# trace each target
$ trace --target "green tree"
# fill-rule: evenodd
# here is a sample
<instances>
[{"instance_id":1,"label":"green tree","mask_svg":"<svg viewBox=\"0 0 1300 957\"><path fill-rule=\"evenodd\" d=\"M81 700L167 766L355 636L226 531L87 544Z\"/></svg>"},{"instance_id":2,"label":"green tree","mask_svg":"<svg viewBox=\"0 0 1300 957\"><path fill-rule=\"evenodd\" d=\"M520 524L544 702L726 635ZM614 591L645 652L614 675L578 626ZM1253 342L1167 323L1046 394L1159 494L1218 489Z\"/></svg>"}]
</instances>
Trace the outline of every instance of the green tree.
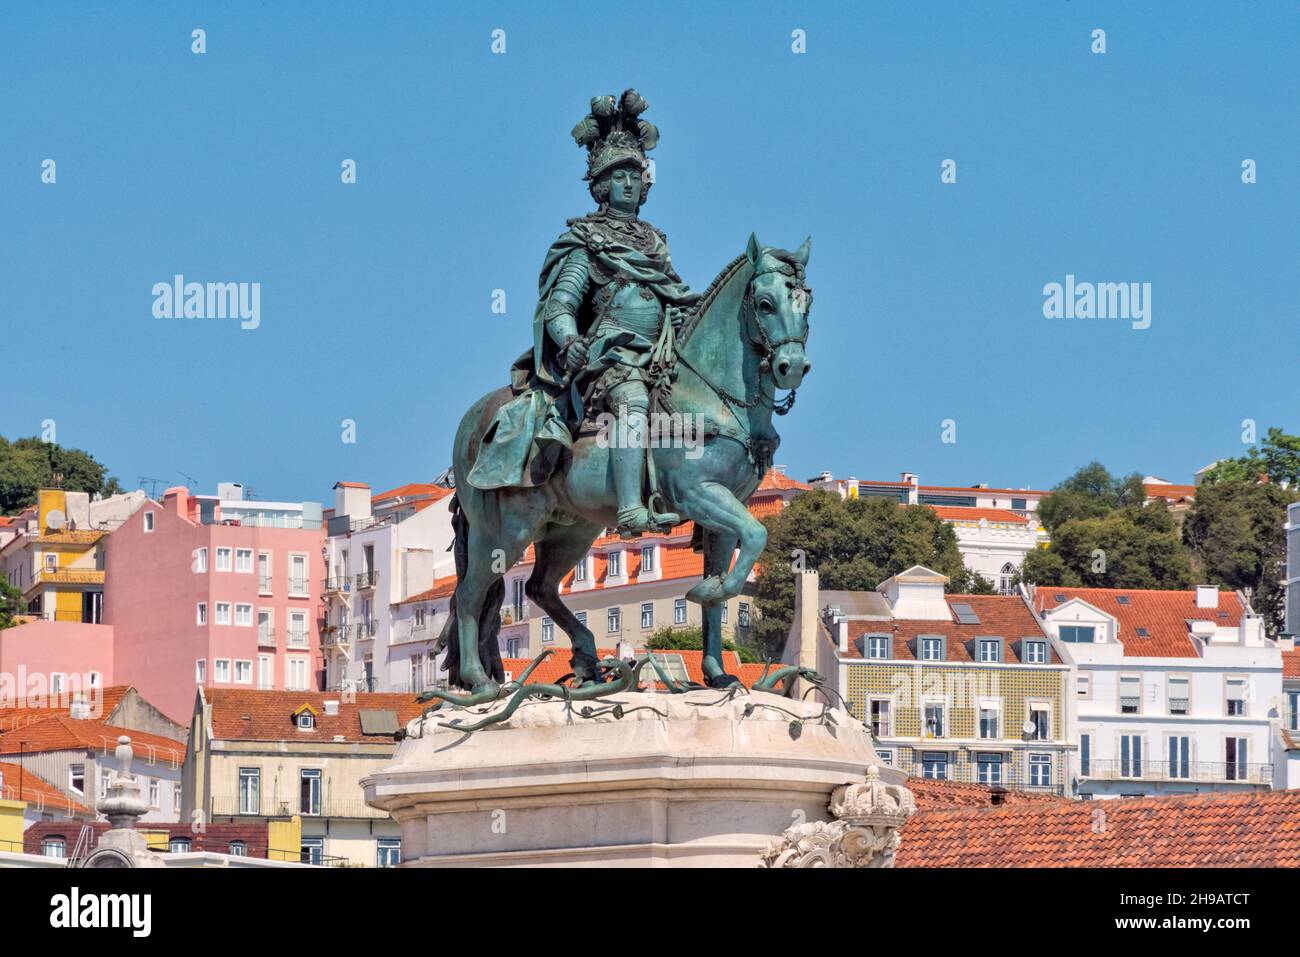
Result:
<instances>
[{"instance_id":1,"label":"green tree","mask_svg":"<svg viewBox=\"0 0 1300 957\"><path fill-rule=\"evenodd\" d=\"M675 629L670 626L663 626L654 631L646 643L648 649L658 651L689 650L703 650L702 628L696 627ZM724 650L734 651L743 663L753 663L762 660L753 650L728 638L724 638L723 643Z\"/></svg>"},{"instance_id":2,"label":"green tree","mask_svg":"<svg viewBox=\"0 0 1300 957\"><path fill-rule=\"evenodd\" d=\"M1114 476L1098 462L1092 462L1064 481L1040 502L1039 515L1051 534L1051 546L1027 554L1022 570L1022 579L1035 584L1074 587L1141 588L1186 588L1193 582L1191 564L1167 505L1160 500L1146 504L1141 475Z\"/></svg>"},{"instance_id":3,"label":"green tree","mask_svg":"<svg viewBox=\"0 0 1300 957\"><path fill-rule=\"evenodd\" d=\"M1268 430L1262 443L1251 447L1241 456L1220 461L1202 476L1200 486L1210 486L1228 482L1256 482L1261 475L1276 483L1286 482L1293 487L1300 486L1300 436L1290 435L1275 427Z\"/></svg>"},{"instance_id":4,"label":"green tree","mask_svg":"<svg viewBox=\"0 0 1300 957\"><path fill-rule=\"evenodd\" d=\"M0 630L15 626L14 616L20 613L24 610L21 591L6 579L0 578Z\"/></svg>"},{"instance_id":5,"label":"green tree","mask_svg":"<svg viewBox=\"0 0 1300 957\"><path fill-rule=\"evenodd\" d=\"M1285 576L1285 537L1286 507L1300 497L1296 491L1271 483L1259 483L1252 478L1247 480L1217 481L1208 487L1203 483L1198 488L1195 502L1183 524L1183 539L1207 580L1236 589L1250 589L1252 606L1263 617L1268 633L1277 634L1284 625L1284 590L1280 582Z\"/></svg>"},{"instance_id":6,"label":"green tree","mask_svg":"<svg viewBox=\"0 0 1300 957\"><path fill-rule=\"evenodd\" d=\"M106 474L106 468L85 451L44 442L38 437L20 438L11 442L0 436L0 513L13 514L36 502L39 488L55 486L58 475L58 487L71 491L111 495L123 491L117 479Z\"/></svg>"},{"instance_id":7,"label":"green tree","mask_svg":"<svg viewBox=\"0 0 1300 957\"><path fill-rule=\"evenodd\" d=\"M871 496L847 500L831 492L816 490L796 496L782 512L767 519L768 543L762 557L754 595L760 616L752 628L758 648L778 656L788 634L793 611L796 568L818 571L821 588L868 591L892 575L918 564L931 568L964 587L985 588L968 575L959 552L955 532L926 506L901 506L895 499Z\"/></svg>"}]
</instances>

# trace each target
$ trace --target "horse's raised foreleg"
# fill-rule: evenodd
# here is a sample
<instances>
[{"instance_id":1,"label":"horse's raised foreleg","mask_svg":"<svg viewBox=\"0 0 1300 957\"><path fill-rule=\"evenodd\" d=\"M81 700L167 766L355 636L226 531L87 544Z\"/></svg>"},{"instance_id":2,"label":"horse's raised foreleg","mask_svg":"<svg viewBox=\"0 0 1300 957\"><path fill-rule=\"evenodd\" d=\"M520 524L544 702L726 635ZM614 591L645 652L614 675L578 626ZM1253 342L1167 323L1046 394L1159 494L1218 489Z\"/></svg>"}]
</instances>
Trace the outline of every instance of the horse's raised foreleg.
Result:
<instances>
[{"instance_id":1,"label":"horse's raised foreleg","mask_svg":"<svg viewBox=\"0 0 1300 957\"><path fill-rule=\"evenodd\" d=\"M599 672L599 664L593 635L566 606L559 596L559 585L564 576L586 553L602 528L589 522L582 521L568 526L551 524L534 544L535 562L533 571L525 586L526 595L553 619L570 639L572 646L572 665L575 677L586 681L596 678Z\"/></svg>"},{"instance_id":2,"label":"horse's raised foreleg","mask_svg":"<svg viewBox=\"0 0 1300 957\"><path fill-rule=\"evenodd\" d=\"M726 487L713 481L691 487L684 499L676 502L683 512L709 530L720 533L730 541L739 540L739 552L729 572L712 573L688 592L686 598L701 604L728 599L740 594L767 540L766 528L753 515Z\"/></svg>"},{"instance_id":3,"label":"horse's raised foreleg","mask_svg":"<svg viewBox=\"0 0 1300 957\"><path fill-rule=\"evenodd\" d=\"M728 675L722 663L722 620L723 600L702 604L702 625L703 647L702 667L707 683L713 687L724 687L737 682L733 675ZM711 578L721 580L728 570L738 540L735 535L705 530L703 534L704 556L704 573L707 580Z\"/></svg>"}]
</instances>

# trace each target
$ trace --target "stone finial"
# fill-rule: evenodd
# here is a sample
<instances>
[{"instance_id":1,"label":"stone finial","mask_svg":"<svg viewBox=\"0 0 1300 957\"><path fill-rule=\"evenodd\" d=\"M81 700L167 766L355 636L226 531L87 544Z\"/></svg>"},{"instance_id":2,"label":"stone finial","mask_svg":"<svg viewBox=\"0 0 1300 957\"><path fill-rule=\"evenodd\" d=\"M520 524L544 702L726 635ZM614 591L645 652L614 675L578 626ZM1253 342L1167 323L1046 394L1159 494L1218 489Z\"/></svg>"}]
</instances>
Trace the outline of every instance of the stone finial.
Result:
<instances>
[{"instance_id":1,"label":"stone finial","mask_svg":"<svg viewBox=\"0 0 1300 957\"><path fill-rule=\"evenodd\" d=\"M779 839L770 844L757 865L762 868L892 868L899 841L898 830L915 811L915 799L904 786L884 784L880 779L879 769L873 765L867 768L865 782L841 785L833 793L827 808L836 819L828 822L809 822L787 828Z\"/></svg>"},{"instance_id":2,"label":"stone finial","mask_svg":"<svg viewBox=\"0 0 1300 957\"><path fill-rule=\"evenodd\" d=\"M118 762L119 768L119 774L124 777L130 776L131 769L131 765L133 758L133 750L130 745L130 740L129 736L123 735L118 737L115 752L115 756Z\"/></svg>"}]
</instances>

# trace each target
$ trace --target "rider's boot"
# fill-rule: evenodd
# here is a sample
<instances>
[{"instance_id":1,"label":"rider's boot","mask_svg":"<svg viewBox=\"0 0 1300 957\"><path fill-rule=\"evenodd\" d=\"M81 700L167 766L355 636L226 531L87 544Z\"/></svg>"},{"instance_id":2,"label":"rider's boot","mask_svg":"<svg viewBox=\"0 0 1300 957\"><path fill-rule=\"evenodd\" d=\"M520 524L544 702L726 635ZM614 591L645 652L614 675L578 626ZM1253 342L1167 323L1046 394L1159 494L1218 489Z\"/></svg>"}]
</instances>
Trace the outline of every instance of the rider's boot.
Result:
<instances>
[{"instance_id":1,"label":"rider's boot","mask_svg":"<svg viewBox=\"0 0 1300 957\"><path fill-rule=\"evenodd\" d=\"M611 452L618 505L618 533L624 537L632 537L645 531L665 531L680 522L680 516L671 512L656 513L647 508L642 499L642 478L645 452L644 443L648 421L647 411L641 407L622 405L619 410L620 427Z\"/></svg>"}]
</instances>

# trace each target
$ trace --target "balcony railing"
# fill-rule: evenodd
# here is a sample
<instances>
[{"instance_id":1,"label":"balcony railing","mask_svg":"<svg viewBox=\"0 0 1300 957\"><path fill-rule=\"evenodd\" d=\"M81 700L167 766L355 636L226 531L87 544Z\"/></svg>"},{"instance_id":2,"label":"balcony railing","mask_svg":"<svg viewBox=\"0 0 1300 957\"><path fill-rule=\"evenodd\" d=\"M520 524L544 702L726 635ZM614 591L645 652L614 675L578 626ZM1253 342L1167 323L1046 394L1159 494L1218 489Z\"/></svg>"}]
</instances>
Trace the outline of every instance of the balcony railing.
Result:
<instances>
[{"instance_id":1,"label":"balcony railing","mask_svg":"<svg viewBox=\"0 0 1300 957\"><path fill-rule=\"evenodd\" d=\"M309 597L308 580L305 578L297 578L291 577L289 580L289 595L292 597Z\"/></svg>"},{"instance_id":2,"label":"balcony railing","mask_svg":"<svg viewBox=\"0 0 1300 957\"><path fill-rule=\"evenodd\" d=\"M357 622L353 625L355 637L360 640L372 638L376 635L378 628L377 620L371 619L370 620Z\"/></svg>"},{"instance_id":3,"label":"balcony railing","mask_svg":"<svg viewBox=\"0 0 1300 957\"><path fill-rule=\"evenodd\" d=\"M305 648L309 647L309 637L306 631L289 630L288 635L288 642L287 646L290 648Z\"/></svg>"},{"instance_id":4,"label":"balcony railing","mask_svg":"<svg viewBox=\"0 0 1300 957\"><path fill-rule=\"evenodd\" d=\"M507 605L501 609L500 615L501 623L504 625L516 624L530 620L531 612L529 602L524 602L519 605L511 604Z\"/></svg>"},{"instance_id":5,"label":"balcony railing","mask_svg":"<svg viewBox=\"0 0 1300 957\"><path fill-rule=\"evenodd\" d=\"M105 574L104 570L73 568L60 568L58 569L43 569L35 576L33 584L105 584Z\"/></svg>"},{"instance_id":6,"label":"balcony railing","mask_svg":"<svg viewBox=\"0 0 1300 957\"><path fill-rule=\"evenodd\" d=\"M1266 785L1272 784L1273 765L1268 763L1176 762L1156 761L1090 760L1085 771L1081 769L1080 776L1090 780L1208 783L1236 783Z\"/></svg>"},{"instance_id":7,"label":"balcony railing","mask_svg":"<svg viewBox=\"0 0 1300 957\"><path fill-rule=\"evenodd\" d=\"M258 628L258 646L265 648L276 648L275 630L273 626L266 626Z\"/></svg>"},{"instance_id":8,"label":"balcony railing","mask_svg":"<svg viewBox=\"0 0 1300 957\"><path fill-rule=\"evenodd\" d=\"M272 593L272 578L268 575L259 575L259 594L268 595Z\"/></svg>"},{"instance_id":9,"label":"balcony railing","mask_svg":"<svg viewBox=\"0 0 1300 957\"><path fill-rule=\"evenodd\" d=\"M1035 778L1025 769L1022 755L1018 752L1013 758L997 763L980 764L975 762L958 764L951 762L941 766L945 774L937 778L933 772L927 774L924 762L915 761L910 771L912 776L951 781L959 783L975 784L1041 793L1064 794L1066 788L1055 780L1056 774L1059 770L1059 756L1055 757L1052 767L1052 774L1046 778Z\"/></svg>"},{"instance_id":10,"label":"balcony railing","mask_svg":"<svg viewBox=\"0 0 1300 957\"><path fill-rule=\"evenodd\" d=\"M364 571L356 575L356 584L358 590L370 589L376 587L378 576L376 571Z\"/></svg>"},{"instance_id":11,"label":"balcony railing","mask_svg":"<svg viewBox=\"0 0 1300 957\"><path fill-rule=\"evenodd\" d=\"M315 813L301 808L299 796L295 794L288 800L275 799L268 795L262 795L259 800L251 802L241 799L239 795L213 795L210 800L210 817L285 817L293 815L320 818L372 818L387 817L386 813L369 807L361 796L351 797L335 797L327 793L316 805Z\"/></svg>"},{"instance_id":12,"label":"balcony railing","mask_svg":"<svg viewBox=\"0 0 1300 957\"><path fill-rule=\"evenodd\" d=\"M329 577L324 580L324 590L327 592L342 592L347 593L351 591L351 587L352 581L350 576L339 576Z\"/></svg>"}]
</instances>

